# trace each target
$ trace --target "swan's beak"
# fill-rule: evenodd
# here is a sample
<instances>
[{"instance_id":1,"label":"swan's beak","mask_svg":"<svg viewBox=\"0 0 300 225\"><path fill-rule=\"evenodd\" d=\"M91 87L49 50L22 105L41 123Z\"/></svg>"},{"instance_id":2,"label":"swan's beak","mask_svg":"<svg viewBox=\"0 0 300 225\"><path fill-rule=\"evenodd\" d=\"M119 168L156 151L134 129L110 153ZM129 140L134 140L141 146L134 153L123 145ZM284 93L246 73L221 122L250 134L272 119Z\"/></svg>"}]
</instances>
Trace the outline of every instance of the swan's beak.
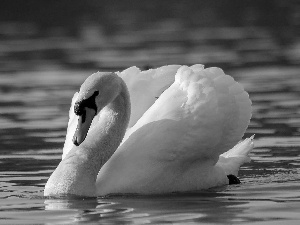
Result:
<instances>
[{"instance_id":1,"label":"swan's beak","mask_svg":"<svg viewBox=\"0 0 300 225\"><path fill-rule=\"evenodd\" d=\"M78 123L75 133L73 137L73 141L74 145L79 146L85 139L87 135L89 129L91 125L92 121L96 114L96 111L93 109L86 107L85 107L82 113L83 114L79 116Z\"/></svg>"}]
</instances>

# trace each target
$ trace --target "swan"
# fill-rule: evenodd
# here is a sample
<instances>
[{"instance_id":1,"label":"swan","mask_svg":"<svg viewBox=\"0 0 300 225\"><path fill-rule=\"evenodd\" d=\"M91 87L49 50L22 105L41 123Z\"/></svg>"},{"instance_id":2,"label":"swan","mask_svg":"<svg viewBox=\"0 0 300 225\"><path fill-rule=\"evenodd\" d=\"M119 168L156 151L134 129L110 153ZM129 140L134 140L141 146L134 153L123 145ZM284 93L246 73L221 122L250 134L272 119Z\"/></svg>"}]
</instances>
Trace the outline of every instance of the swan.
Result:
<instances>
[{"instance_id":1,"label":"swan","mask_svg":"<svg viewBox=\"0 0 300 225\"><path fill-rule=\"evenodd\" d=\"M47 181L44 191L44 196L104 196L110 194L157 194L196 191L229 184L232 177L236 178L240 166L250 160L249 153L253 147L253 137L240 141L249 123L251 116L251 101L247 92L230 76L226 74L218 67L204 68L200 63L192 66L171 65L143 71L136 67L131 67L121 72L97 72L88 77L74 95L69 113L69 120L66 138L63 150L62 160Z\"/></svg>"}]
</instances>

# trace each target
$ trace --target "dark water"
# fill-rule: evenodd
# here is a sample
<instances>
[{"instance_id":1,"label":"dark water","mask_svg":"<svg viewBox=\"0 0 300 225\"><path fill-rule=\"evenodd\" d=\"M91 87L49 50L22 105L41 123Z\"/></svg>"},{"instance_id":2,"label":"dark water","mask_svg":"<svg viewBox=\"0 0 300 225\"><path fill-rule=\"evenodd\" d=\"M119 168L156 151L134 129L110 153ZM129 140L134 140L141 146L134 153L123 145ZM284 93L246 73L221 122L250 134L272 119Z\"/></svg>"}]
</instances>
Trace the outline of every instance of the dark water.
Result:
<instances>
[{"instance_id":1,"label":"dark water","mask_svg":"<svg viewBox=\"0 0 300 225\"><path fill-rule=\"evenodd\" d=\"M34 27L22 24L10 25L8 30L1 24L0 36L17 34L17 38L0 38L0 208L0 224L70 224L74 223L127 224L280 224L299 224L300 220L300 52L300 39L293 35L292 42L281 44L275 32L284 33L285 29L276 31L253 26L247 27L189 27L177 20L149 22L146 27L133 27L123 19L122 27L128 27L117 31L113 36L109 36L93 23L82 26L78 39L59 34L34 37ZM220 66L244 86L253 102L253 117L244 137L255 135L255 148L251 154L252 161L241 167L240 174L241 184L201 192L182 195L154 196L113 196L104 198L68 200L60 199L44 199L43 188L48 178L60 161L66 129L71 98L86 77L97 70L108 69L118 70L134 65L144 67L171 64L193 64L200 63L212 66ZM19 31L20 26L24 28L21 35ZM130 16L126 14L128 19L134 20Z\"/></svg>"}]
</instances>

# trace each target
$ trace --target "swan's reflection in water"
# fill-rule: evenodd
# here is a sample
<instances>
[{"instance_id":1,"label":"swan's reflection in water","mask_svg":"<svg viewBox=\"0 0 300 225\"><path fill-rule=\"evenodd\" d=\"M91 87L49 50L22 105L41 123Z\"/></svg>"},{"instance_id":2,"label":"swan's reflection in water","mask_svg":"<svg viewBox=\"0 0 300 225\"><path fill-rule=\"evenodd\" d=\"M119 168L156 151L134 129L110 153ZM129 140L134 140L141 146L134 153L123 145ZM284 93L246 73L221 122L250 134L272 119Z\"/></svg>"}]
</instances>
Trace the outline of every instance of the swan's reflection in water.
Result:
<instances>
[{"instance_id":1,"label":"swan's reflection in water","mask_svg":"<svg viewBox=\"0 0 300 225\"><path fill-rule=\"evenodd\" d=\"M230 223L234 221L242 221L248 219L237 218L248 207L240 207L249 203L248 201L240 200L232 200L229 194L214 192L206 192L204 193L178 195L158 196L133 196L117 196L105 198L83 199L49 199L45 200L45 206L46 210L53 210L58 211L65 210L72 212L71 214L67 213L63 214L69 216L69 221L78 222L108 222L111 224L147 224L170 223L174 222L187 223L211 222L218 223Z\"/></svg>"}]
</instances>

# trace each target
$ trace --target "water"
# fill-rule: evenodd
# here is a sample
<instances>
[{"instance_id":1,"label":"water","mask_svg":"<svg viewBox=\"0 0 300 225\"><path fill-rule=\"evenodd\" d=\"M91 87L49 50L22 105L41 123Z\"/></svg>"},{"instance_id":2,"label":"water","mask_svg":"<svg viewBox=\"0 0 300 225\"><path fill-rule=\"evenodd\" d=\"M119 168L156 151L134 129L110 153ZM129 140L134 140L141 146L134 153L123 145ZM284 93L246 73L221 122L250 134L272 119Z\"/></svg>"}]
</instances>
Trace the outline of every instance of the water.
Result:
<instances>
[{"instance_id":1,"label":"water","mask_svg":"<svg viewBox=\"0 0 300 225\"><path fill-rule=\"evenodd\" d=\"M278 31L254 26L244 27L198 27L194 24L201 23L202 15L208 16L195 10L193 26L176 18L162 21L137 22L145 15L136 18L122 9L123 21L113 17L112 21L122 22L118 29L113 29L114 36L110 37L94 23L83 24L77 38L66 36L61 28L57 28L56 33L50 32L45 36L35 35L35 25L25 24L1 25L0 56L0 224L71 224L75 223L126 224L284 224L299 224L300 220L300 71L299 38L293 36L291 43L279 44L278 35L290 34L284 25ZM255 135L255 148L251 154L252 161L242 166L239 175L242 183L200 192L177 195L151 196L111 196L94 199L47 199L43 197L44 186L51 173L60 162L66 129L71 98L86 77L97 70L110 69L117 70L134 65L144 67L171 64L192 64L201 63L212 66L220 66L242 84L249 93L253 103L253 117L244 137ZM195 8L192 3L186 10ZM25 29L20 33L21 26ZM15 34L19 37L9 37Z\"/></svg>"},{"instance_id":2,"label":"water","mask_svg":"<svg viewBox=\"0 0 300 225\"><path fill-rule=\"evenodd\" d=\"M70 99L81 83L93 71L68 70L57 68L45 69L41 71L18 72L13 74L9 73L2 73L0 89L1 136L0 175L0 224L58 224L99 222L105 224L161 224L165 223L186 224L206 223L221 224L241 224L246 222L261 224L297 224L300 220L300 140L299 136L300 126L299 108L300 82L300 67L269 66L238 69L232 69L230 73L248 90L253 101L253 118L245 136L256 134L255 143L256 147L251 155L253 161L241 167L240 176L242 184L202 192L179 195L157 196L113 196L95 199L43 199L43 188L50 174L55 168L60 160L68 114Z\"/></svg>"}]
</instances>

